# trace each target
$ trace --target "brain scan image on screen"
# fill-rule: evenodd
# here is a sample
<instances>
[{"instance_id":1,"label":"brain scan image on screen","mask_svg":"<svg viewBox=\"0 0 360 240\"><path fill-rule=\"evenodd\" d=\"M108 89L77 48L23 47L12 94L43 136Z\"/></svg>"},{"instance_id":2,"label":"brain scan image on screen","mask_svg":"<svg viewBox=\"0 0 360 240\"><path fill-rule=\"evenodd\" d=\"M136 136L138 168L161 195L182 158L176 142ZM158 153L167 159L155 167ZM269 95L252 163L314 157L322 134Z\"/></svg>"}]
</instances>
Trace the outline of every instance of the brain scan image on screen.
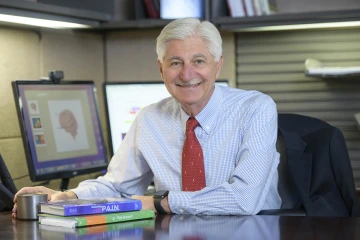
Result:
<instances>
[{"instance_id":1,"label":"brain scan image on screen","mask_svg":"<svg viewBox=\"0 0 360 240\"><path fill-rule=\"evenodd\" d=\"M85 123L84 118L83 111L80 100L49 100L48 104L50 116L52 120L51 122L52 124L56 148L58 152L74 151L89 148L88 137L85 128Z\"/></svg>"},{"instance_id":2,"label":"brain scan image on screen","mask_svg":"<svg viewBox=\"0 0 360 240\"><path fill-rule=\"evenodd\" d=\"M28 103L28 107L30 115L37 114L41 113L39 111L38 101L36 100L29 100Z\"/></svg>"},{"instance_id":3,"label":"brain scan image on screen","mask_svg":"<svg viewBox=\"0 0 360 240\"><path fill-rule=\"evenodd\" d=\"M42 127L41 118L37 116L38 117L34 117L30 118L32 119L32 125L34 129L41 129Z\"/></svg>"},{"instance_id":4,"label":"brain scan image on screen","mask_svg":"<svg viewBox=\"0 0 360 240\"><path fill-rule=\"evenodd\" d=\"M62 111L59 116L59 122L61 127L72 136L75 141L76 139L78 126L76 118L73 112L68 109L66 109Z\"/></svg>"}]
</instances>

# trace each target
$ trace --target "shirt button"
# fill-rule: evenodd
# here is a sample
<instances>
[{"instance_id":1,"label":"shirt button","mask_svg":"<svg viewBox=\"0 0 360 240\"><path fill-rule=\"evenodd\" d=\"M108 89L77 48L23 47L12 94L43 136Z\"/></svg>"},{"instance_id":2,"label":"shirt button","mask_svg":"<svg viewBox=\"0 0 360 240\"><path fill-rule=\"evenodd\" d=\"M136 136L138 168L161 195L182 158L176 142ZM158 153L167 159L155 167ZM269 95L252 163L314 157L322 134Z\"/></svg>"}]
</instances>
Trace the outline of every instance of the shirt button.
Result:
<instances>
[{"instance_id":1,"label":"shirt button","mask_svg":"<svg viewBox=\"0 0 360 240\"><path fill-rule=\"evenodd\" d=\"M182 213L185 211L182 209L180 209L179 212Z\"/></svg>"}]
</instances>

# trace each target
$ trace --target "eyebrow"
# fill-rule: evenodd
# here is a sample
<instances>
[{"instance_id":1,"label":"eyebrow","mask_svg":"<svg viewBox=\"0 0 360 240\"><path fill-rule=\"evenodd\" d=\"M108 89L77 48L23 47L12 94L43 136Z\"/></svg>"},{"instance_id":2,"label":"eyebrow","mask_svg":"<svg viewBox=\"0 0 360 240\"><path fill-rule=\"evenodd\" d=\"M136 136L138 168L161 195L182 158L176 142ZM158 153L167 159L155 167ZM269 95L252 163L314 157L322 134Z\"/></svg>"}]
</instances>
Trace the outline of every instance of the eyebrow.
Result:
<instances>
[{"instance_id":1,"label":"eyebrow","mask_svg":"<svg viewBox=\"0 0 360 240\"><path fill-rule=\"evenodd\" d=\"M183 60L178 56L170 56L168 60L171 60L169 61L174 60Z\"/></svg>"},{"instance_id":2,"label":"eyebrow","mask_svg":"<svg viewBox=\"0 0 360 240\"><path fill-rule=\"evenodd\" d=\"M207 59L205 55L200 53L196 53L198 54L194 54L192 58L194 59L197 58L201 57L202 58ZM182 58L178 56L170 56L168 60L182 60Z\"/></svg>"},{"instance_id":3,"label":"eyebrow","mask_svg":"<svg viewBox=\"0 0 360 240\"><path fill-rule=\"evenodd\" d=\"M193 55L193 58L196 58L201 57L207 59L206 56L200 53Z\"/></svg>"}]
</instances>

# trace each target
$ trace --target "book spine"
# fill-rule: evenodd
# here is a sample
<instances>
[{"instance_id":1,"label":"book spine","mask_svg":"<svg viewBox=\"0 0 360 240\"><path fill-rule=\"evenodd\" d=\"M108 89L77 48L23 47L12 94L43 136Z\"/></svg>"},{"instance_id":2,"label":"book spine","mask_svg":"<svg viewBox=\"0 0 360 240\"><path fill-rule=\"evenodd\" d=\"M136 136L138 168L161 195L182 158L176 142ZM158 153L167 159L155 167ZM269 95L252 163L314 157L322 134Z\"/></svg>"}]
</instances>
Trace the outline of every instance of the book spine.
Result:
<instances>
[{"instance_id":1,"label":"book spine","mask_svg":"<svg viewBox=\"0 0 360 240\"><path fill-rule=\"evenodd\" d=\"M246 16L253 16L257 15L255 13L253 2L252 0L244 0L244 3L243 1L245 8L246 12Z\"/></svg>"},{"instance_id":2,"label":"book spine","mask_svg":"<svg viewBox=\"0 0 360 240\"><path fill-rule=\"evenodd\" d=\"M263 14L262 11L261 5L260 1L262 0L252 0L253 2L254 7L256 15L257 16L261 16Z\"/></svg>"},{"instance_id":3,"label":"book spine","mask_svg":"<svg viewBox=\"0 0 360 240\"><path fill-rule=\"evenodd\" d=\"M154 219L144 219L146 220L129 221L112 224L105 224L94 226L90 228L79 228L77 231L77 236L83 235L87 235L91 234L109 232L117 232L129 229L149 227L154 227L155 223Z\"/></svg>"},{"instance_id":4,"label":"book spine","mask_svg":"<svg viewBox=\"0 0 360 240\"><path fill-rule=\"evenodd\" d=\"M160 13L157 9L154 1L152 0L143 0L147 13L149 17L149 18L153 18L155 19L160 17Z\"/></svg>"},{"instance_id":5,"label":"book spine","mask_svg":"<svg viewBox=\"0 0 360 240\"><path fill-rule=\"evenodd\" d=\"M86 215L93 214L99 214L108 213L119 212L134 211L141 210L142 206L141 201L137 202L133 202L115 203L108 203L84 206L65 206L64 209L64 216Z\"/></svg>"},{"instance_id":6,"label":"book spine","mask_svg":"<svg viewBox=\"0 0 360 240\"><path fill-rule=\"evenodd\" d=\"M245 9L244 5L243 0L226 0L227 4L231 17L242 17L246 16Z\"/></svg>"},{"instance_id":7,"label":"book spine","mask_svg":"<svg viewBox=\"0 0 360 240\"><path fill-rule=\"evenodd\" d=\"M88 234L80 236L77 234L68 234L70 233L65 234L65 240L69 240L90 239L142 239L143 233L143 229L141 228L136 228L132 229L128 229L121 231L107 231L95 233ZM96 226L91 226L94 227Z\"/></svg>"},{"instance_id":8,"label":"book spine","mask_svg":"<svg viewBox=\"0 0 360 240\"><path fill-rule=\"evenodd\" d=\"M142 211L125 212L117 213L113 213L98 215L87 216L81 217L77 217L73 218L76 219L78 223L77 227L87 226L101 224L105 224L135 220L139 219L152 218L155 216L154 211L150 210L144 210Z\"/></svg>"}]
</instances>

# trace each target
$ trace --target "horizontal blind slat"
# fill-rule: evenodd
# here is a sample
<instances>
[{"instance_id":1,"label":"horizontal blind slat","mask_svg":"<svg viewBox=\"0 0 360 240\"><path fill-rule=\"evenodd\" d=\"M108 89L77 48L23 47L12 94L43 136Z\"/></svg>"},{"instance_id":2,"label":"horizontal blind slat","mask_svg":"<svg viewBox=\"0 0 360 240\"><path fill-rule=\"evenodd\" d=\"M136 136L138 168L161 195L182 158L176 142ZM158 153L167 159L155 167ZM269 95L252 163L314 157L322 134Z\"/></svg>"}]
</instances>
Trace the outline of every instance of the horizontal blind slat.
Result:
<instances>
[{"instance_id":1,"label":"horizontal blind slat","mask_svg":"<svg viewBox=\"0 0 360 240\"><path fill-rule=\"evenodd\" d=\"M338 65L360 64L360 31L356 29L331 29L333 30L309 31L256 32L252 33L237 33L236 38L236 55L237 87L246 90L258 90L271 96L276 103L279 113L296 113L321 119L338 128L343 132L347 145L353 168L354 179L356 187L360 187L360 131L353 115L360 111L360 77L327 79L306 77L304 63L307 58L316 58L329 64Z\"/></svg>"}]
</instances>

